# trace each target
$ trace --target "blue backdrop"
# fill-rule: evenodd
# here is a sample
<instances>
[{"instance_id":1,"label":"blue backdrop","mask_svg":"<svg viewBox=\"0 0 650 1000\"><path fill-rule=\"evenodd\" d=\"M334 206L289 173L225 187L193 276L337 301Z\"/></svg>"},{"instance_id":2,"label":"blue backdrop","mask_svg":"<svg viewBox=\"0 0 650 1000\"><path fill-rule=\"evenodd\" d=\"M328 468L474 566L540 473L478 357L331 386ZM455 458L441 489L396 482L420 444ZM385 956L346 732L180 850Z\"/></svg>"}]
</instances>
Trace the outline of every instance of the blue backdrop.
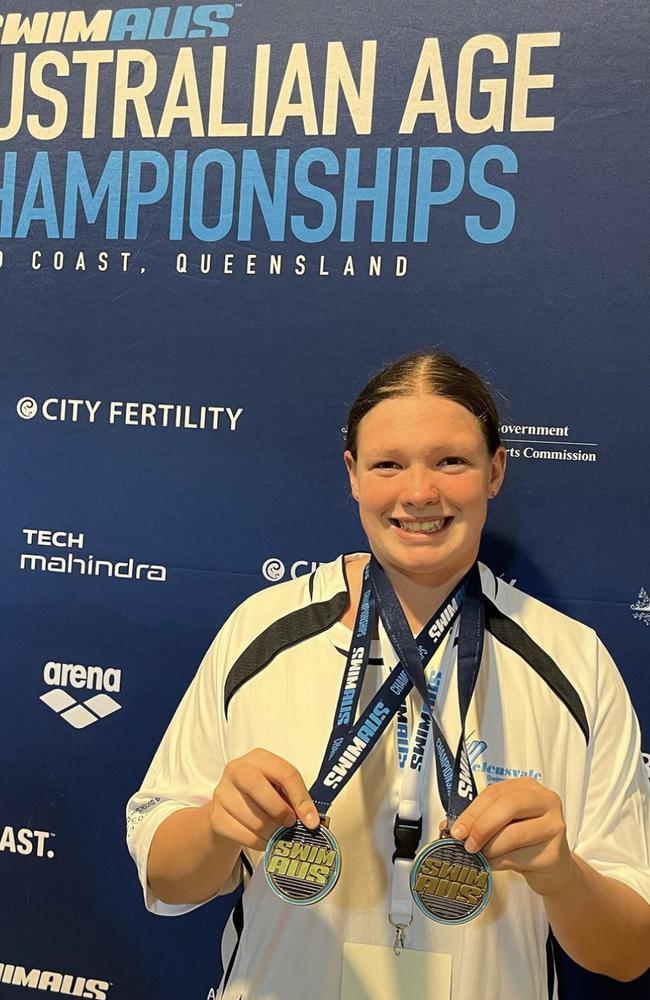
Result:
<instances>
[{"instance_id":1,"label":"blue backdrop","mask_svg":"<svg viewBox=\"0 0 650 1000\"><path fill-rule=\"evenodd\" d=\"M373 369L404 351L437 344L479 371L496 389L510 458L507 487L492 507L483 556L499 574L598 630L622 669L650 748L650 698L645 676L650 620L646 473L650 452L644 425L648 370L641 271L645 160L643 5L639 2L450 3L259 3L113 9L85 2L83 16L64 0L53 13L24 15L2 0L0 34L0 283L3 307L2 438L5 455L1 554L4 612L2 729L0 990L13 997L11 965L57 973L36 981L42 989L128 1000L207 1000L219 979L218 940L227 909L220 901L176 921L148 916L123 841L123 811L207 645L226 616L246 595L364 543L340 459L347 408ZM564 997L646 997L650 978L625 986L575 970L567 961L562 968Z\"/></svg>"}]
</instances>

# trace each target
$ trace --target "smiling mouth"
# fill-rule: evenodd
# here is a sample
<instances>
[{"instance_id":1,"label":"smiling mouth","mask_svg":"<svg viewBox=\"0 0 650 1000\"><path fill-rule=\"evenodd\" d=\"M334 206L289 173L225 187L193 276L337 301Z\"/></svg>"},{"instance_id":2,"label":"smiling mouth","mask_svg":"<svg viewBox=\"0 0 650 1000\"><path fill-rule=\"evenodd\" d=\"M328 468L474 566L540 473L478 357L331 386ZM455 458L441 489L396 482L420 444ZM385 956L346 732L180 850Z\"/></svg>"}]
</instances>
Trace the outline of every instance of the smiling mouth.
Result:
<instances>
[{"instance_id":1,"label":"smiling mouth","mask_svg":"<svg viewBox=\"0 0 650 1000\"><path fill-rule=\"evenodd\" d=\"M390 523L410 533L417 533L432 534L441 530L451 522L452 517L443 517L436 519L417 521L402 520L394 518L389 518Z\"/></svg>"}]
</instances>

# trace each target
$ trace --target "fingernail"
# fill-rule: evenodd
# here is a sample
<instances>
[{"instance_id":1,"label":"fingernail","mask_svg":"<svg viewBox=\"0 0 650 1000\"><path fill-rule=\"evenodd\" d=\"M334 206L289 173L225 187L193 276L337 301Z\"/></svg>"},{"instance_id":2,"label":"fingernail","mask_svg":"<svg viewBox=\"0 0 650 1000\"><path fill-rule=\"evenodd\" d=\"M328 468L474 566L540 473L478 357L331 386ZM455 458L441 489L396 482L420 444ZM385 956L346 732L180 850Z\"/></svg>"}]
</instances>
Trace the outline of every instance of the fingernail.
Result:
<instances>
[{"instance_id":1,"label":"fingernail","mask_svg":"<svg viewBox=\"0 0 650 1000\"><path fill-rule=\"evenodd\" d=\"M319 818L317 813L313 811L310 811L305 814L305 824L309 827L317 827L319 823Z\"/></svg>"},{"instance_id":2,"label":"fingernail","mask_svg":"<svg viewBox=\"0 0 650 1000\"><path fill-rule=\"evenodd\" d=\"M465 849L470 853L475 853L478 849L476 842L473 838L469 837L465 842Z\"/></svg>"},{"instance_id":3,"label":"fingernail","mask_svg":"<svg viewBox=\"0 0 650 1000\"><path fill-rule=\"evenodd\" d=\"M454 839L463 840L467 835L467 829L461 824L454 824L451 830L451 835Z\"/></svg>"}]
</instances>

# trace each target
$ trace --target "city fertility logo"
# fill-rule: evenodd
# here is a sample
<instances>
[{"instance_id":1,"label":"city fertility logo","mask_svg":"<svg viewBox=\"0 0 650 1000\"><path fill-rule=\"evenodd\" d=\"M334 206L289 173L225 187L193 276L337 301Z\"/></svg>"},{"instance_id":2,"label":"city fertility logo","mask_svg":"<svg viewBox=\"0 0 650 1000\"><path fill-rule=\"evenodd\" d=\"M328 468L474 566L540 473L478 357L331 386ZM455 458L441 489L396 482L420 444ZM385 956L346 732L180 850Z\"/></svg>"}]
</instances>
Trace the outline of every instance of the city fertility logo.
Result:
<instances>
[{"instance_id":1,"label":"city fertility logo","mask_svg":"<svg viewBox=\"0 0 650 1000\"><path fill-rule=\"evenodd\" d=\"M83 729L117 712L122 706L111 694L120 692L122 670L112 667L106 668L54 661L49 661L44 665L43 680L51 689L40 696L40 700L69 725L76 729ZM82 700L65 688L72 688L75 693L79 690L100 692Z\"/></svg>"},{"instance_id":2,"label":"city fertility logo","mask_svg":"<svg viewBox=\"0 0 650 1000\"><path fill-rule=\"evenodd\" d=\"M636 602L630 605L631 610L635 619L643 622L646 626L650 626L650 597L644 587L642 587L637 598Z\"/></svg>"},{"instance_id":3,"label":"city fertility logo","mask_svg":"<svg viewBox=\"0 0 650 1000\"><path fill-rule=\"evenodd\" d=\"M301 576L307 575L314 571L321 564L313 560L297 560L288 566L283 560L277 557L269 557L263 563L261 567L261 572L265 580L274 583L279 582L286 578L288 573L290 579L296 579Z\"/></svg>"}]
</instances>

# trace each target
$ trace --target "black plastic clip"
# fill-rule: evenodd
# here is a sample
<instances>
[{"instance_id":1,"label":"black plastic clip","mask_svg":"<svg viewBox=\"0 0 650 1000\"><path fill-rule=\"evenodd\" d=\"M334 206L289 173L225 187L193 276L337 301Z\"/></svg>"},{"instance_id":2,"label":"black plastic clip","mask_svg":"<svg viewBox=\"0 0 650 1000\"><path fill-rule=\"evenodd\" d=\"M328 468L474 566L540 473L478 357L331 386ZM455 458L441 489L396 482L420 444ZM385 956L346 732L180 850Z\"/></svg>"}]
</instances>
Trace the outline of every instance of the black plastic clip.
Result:
<instances>
[{"instance_id":1,"label":"black plastic clip","mask_svg":"<svg viewBox=\"0 0 650 1000\"><path fill-rule=\"evenodd\" d=\"M403 819L396 814L394 826L394 833L395 851L392 857L393 862L397 859L413 860L416 854L422 835L422 817L413 821Z\"/></svg>"}]
</instances>

